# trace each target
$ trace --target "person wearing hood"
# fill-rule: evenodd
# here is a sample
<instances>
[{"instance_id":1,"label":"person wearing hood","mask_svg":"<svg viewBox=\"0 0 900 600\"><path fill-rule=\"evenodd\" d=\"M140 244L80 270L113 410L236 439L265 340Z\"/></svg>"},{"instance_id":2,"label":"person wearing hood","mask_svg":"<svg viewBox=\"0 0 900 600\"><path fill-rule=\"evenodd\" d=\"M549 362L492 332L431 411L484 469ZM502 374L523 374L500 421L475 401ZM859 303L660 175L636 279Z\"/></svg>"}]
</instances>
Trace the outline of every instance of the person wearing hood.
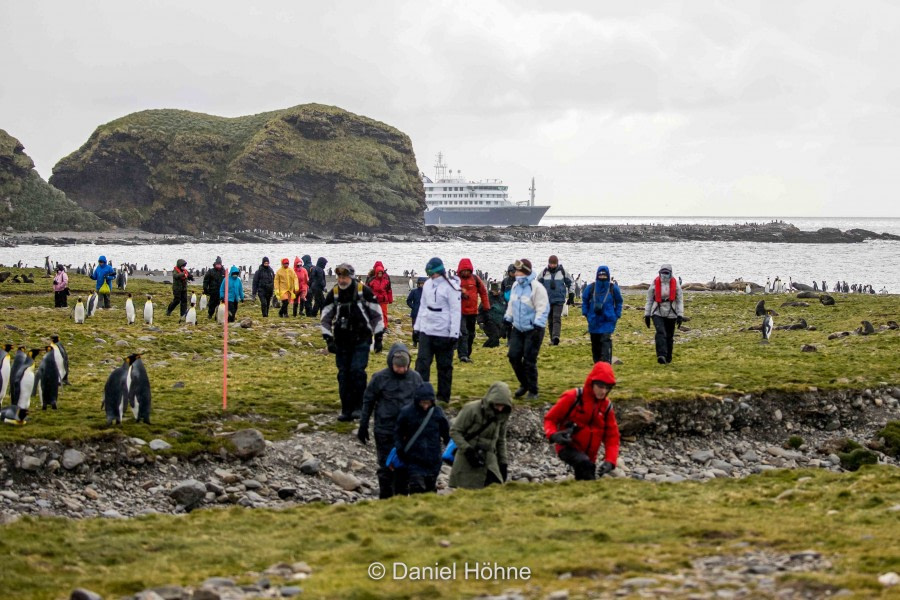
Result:
<instances>
[{"instance_id":1,"label":"person wearing hood","mask_svg":"<svg viewBox=\"0 0 900 600\"><path fill-rule=\"evenodd\" d=\"M546 289L550 306L550 315L549 319L551 344L558 345L560 340L561 326L561 317L572 281L559 261L557 255L551 255L548 260L548 266L544 268L539 280Z\"/></svg>"},{"instance_id":2,"label":"person wearing hood","mask_svg":"<svg viewBox=\"0 0 900 600\"><path fill-rule=\"evenodd\" d=\"M406 495L406 472L402 470L392 470L386 466L386 460L395 443L395 426L401 409L412 402L415 392L423 382L421 376L411 368L411 357L408 349L401 341L392 345L387 354L387 367L373 374L364 392L357 437L361 443L367 444L369 437L369 418L374 414L374 432L377 462L377 475L379 483L379 498L383 499L398 495Z\"/></svg>"},{"instance_id":3,"label":"person wearing hood","mask_svg":"<svg viewBox=\"0 0 900 600\"><path fill-rule=\"evenodd\" d=\"M509 342L508 347L508 358L520 385L514 396L518 398L527 393L530 400L538 397L538 382L537 359L544 336L549 312L549 305L547 292L544 286L535 281L536 275L532 271L532 265L529 259L520 259L515 262L516 281L510 292L510 298L504 317Z\"/></svg>"},{"instance_id":4,"label":"person wearing hood","mask_svg":"<svg viewBox=\"0 0 900 600\"><path fill-rule=\"evenodd\" d=\"M298 283L298 290L293 303L293 317L297 317L299 312L301 312L301 307L305 306L309 285L309 277L307 269L302 264L300 258L295 256L293 267Z\"/></svg>"},{"instance_id":5,"label":"person wearing hood","mask_svg":"<svg viewBox=\"0 0 900 600\"><path fill-rule=\"evenodd\" d=\"M274 292L280 303L279 317L284 318L288 317L288 310L290 305L294 300L299 290L299 283L294 271L290 266L290 260L286 257L281 260L281 266L275 275L274 284Z\"/></svg>"},{"instance_id":6,"label":"person wearing hood","mask_svg":"<svg viewBox=\"0 0 900 600\"><path fill-rule=\"evenodd\" d=\"M489 298L490 302L490 310L478 314L478 322L488 339L484 342L483 347L488 348L495 347L499 347L501 336L505 336L506 329L503 325L503 320L507 306L500 289L500 284L495 281L490 284Z\"/></svg>"},{"instance_id":7,"label":"person wearing hood","mask_svg":"<svg viewBox=\"0 0 900 600\"><path fill-rule=\"evenodd\" d=\"M216 313L216 310L220 302L220 295L219 291L225 277L225 273L221 257L217 256L214 262L212 269L208 270L204 276L203 283L203 294L208 297L208 318L212 319Z\"/></svg>"},{"instance_id":8,"label":"person wearing hood","mask_svg":"<svg viewBox=\"0 0 900 600\"><path fill-rule=\"evenodd\" d=\"M311 287L311 278L314 267L310 255L303 255L301 258L303 267L307 273L307 281ZM309 289L302 309L306 316L311 316L313 303L313 295L311 289Z\"/></svg>"},{"instance_id":9,"label":"person wearing hood","mask_svg":"<svg viewBox=\"0 0 900 600\"><path fill-rule=\"evenodd\" d=\"M368 362L370 345L374 342L375 353L382 351L382 339L384 330L381 311L371 290L363 284L355 280L355 269L350 265L342 262L335 270L338 279L337 284L326 296L321 318L321 331L329 352L335 354L341 410L338 420L344 422L359 418L366 384L366 369Z\"/></svg>"},{"instance_id":10,"label":"person wearing hood","mask_svg":"<svg viewBox=\"0 0 900 600\"><path fill-rule=\"evenodd\" d=\"M170 316L175 308L180 305L179 316L182 317L187 313L188 307L188 302L187 289L189 281L193 281L194 277L186 267L187 263L185 259L178 259L172 273L172 286L173 300L168 306L165 316Z\"/></svg>"},{"instance_id":11,"label":"person wearing hood","mask_svg":"<svg viewBox=\"0 0 900 600\"><path fill-rule=\"evenodd\" d=\"M509 301L511 289L516 280L514 263L509 263L506 274L501 283L501 292L506 303Z\"/></svg>"},{"instance_id":12,"label":"person wearing hood","mask_svg":"<svg viewBox=\"0 0 900 600\"><path fill-rule=\"evenodd\" d=\"M388 325L388 305L393 302L393 296L390 278L382 262L376 261L372 270L367 278L366 283L373 292L381 308L383 315L384 325L386 329Z\"/></svg>"},{"instance_id":13,"label":"person wearing hood","mask_svg":"<svg viewBox=\"0 0 900 600\"><path fill-rule=\"evenodd\" d=\"M449 441L449 424L441 408L436 406L434 389L431 384L426 382L419 385L414 394L413 401L408 403L401 410L396 421L394 440L398 456L404 464L407 472L409 495L436 491L436 482L442 466L442 449Z\"/></svg>"},{"instance_id":14,"label":"person wearing hood","mask_svg":"<svg viewBox=\"0 0 900 600\"><path fill-rule=\"evenodd\" d=\"M414 331L419 333L419 350L416 360L416 369L426 382L430 380L430 369L433 361L437 362L437 399L443 402L449 402L452 388L453 356L460 334L461 306L461 295L458 278L447 276L444 264L440 258L434 256L426 265L427 280L422 287L420 310L414 325Z\"/></svg>"},{"instance_id":15,"label":"person wearing hood","mask_svg":"<svg viewBox=\"0 0 900 600\"><path fill-rule=\"evenodd\" d=\"M54 298L54 306L57 308L67 308L67 298L69 294L68 283L68 276L64 266L57 263L56 272L53 282Z\"/></svg>"},{"instance_id":16,"label":"person wearing hood","mask_svg":"<svg viewBox=\"0 0 900 600\"><path fill-rule=\"evenodd\" d=\"M315 317L322 311L325 304L325 295L324 291L327 285L326 281L325 268L328 261L323 257L319 257L315 265L310 268L309 276L310 286L309 293L312 298L312 302L308 306L307 316L311 317Z\"/></svg>"},{"instance_id":17,"label":"person wearing hood","mask_svg":"<svg viewBox=\"0 0 900 600\"><path fill-rule=\"evenodd\" d=\"M608 266L602 265L597 268L595 281L586 286L582 294L582 313L587 318L591 342L593 363L601 362L612 363L612 336L623 309L623 300L618 285L613 281Z\"/></svg>"},{"instance_id":18,"label":"person wearing hood","mask_svg":"<svg viewBox=\"0 0 900 600\"><path fill-rule=\"evenodd\" d=\"M98 264L91 272L89 277L96 282L96 290L100 297L100 304L102 308L107 309L111 308L110 297L111 287L116 276L116 270L108 263L105 254L98 257Z\"/></svg>"},{"instance_id":19,"label":"person wearing hood","mask_svg":"<svg viewBox=\"0 0 900 600\"><path fill-rule=\"evenodd\" d=\"M416 287L409 292L406 301L407 305L411 310L410 315L413 327L412 341L414 348L418 346L419 334L415 329L415 323L418 316L422 295L422 290L427 278L425 277L418 277L416 281Z\"/></svg>"},{"instance_id":20,"label":"person wearing hood","mask_svg":"<svg viewBox=\"0 0 900 600\"><path fill-rule=\"evenodd\" d=\"M240 269L236 266L232 265L229 270L228 285L228 322L234 322L236 318L236 314L238 307L238 302L244 302L245 297L242 283L240 275ZM219 292L217 296L223 301L225 300L225 280L224 277L221 283Z\"/></svg>"},{"instance_id":21,"label":"person wearing hood","mask_svg":"<svg viewBox=\"0 0 900 600\"><path fill-rule=\"evenodd\" d=\"M471 260L463 257L458 264L457 273L460 282L461 296L461 318L460 333L457 350L460 362L470 363L472 350L476 333L477 319L479 312L487 312L490 308L490 302L485 284L475 272ZM479 311L479 297L481 302L481 306Z\"/></svg>"},{"instance_id":22,"label":"person wearing hood","mask_svg":"<svg viewBox=\"0 0 900 600\"><path fill-rule=\"evenodd\" d=\"M614 371L608 362L597 362L586 379L583 388L570 389L562 394L557 402L546 414L544 420L544 429L547 439L554 444L558 457L574 469L576 480L593 480L615 470L618 457L620 435L614 411L608 395L616 383ZM600 443L604 445L604 460L598 469L596 465Z\"/></svg>"},{"instance_id":23,"label":"person wearing hood","mask_svg":"<svg viewBox=\"0 0 900 600\"><path fill-rule=\"evenodd\" d=\"M457 447L449 482L450 487L479 489L495 483L504 483L508 477L507 428L512 408L512 398L509 386L504 382L494 382L482 399L469 402L461 409L450 428L450 435Z\"/></svg>"},{"instance_id":24,"label":"person wearing hood","mask_svg":"<svg viewBox=\"0 0 900 600\"><path fill-rule=\"evenodd\" d=\"M267 318L272 301L272 297L274 293L274 286L275 274L270 265L269 257L263 257L262 262L254 275L252 284L251 299L258 297L260 302L261 312L262 317Z\"/></svg>"},{"instance_id":25,"label":"person wearing hood","mask_svg":"<svg viewBox=\"0 0 900 600\"><path fill-rule=\"evenodd\" d=\"M652 320L656 331L655 338L655 345L658 364L667 364L672 362L675 328L681 326L684 314L682 290L673 276L671 264L663 264L659 270L659 274L647 290L644 319L646 327L649 328Z\"/></svg>"}]
</instances>

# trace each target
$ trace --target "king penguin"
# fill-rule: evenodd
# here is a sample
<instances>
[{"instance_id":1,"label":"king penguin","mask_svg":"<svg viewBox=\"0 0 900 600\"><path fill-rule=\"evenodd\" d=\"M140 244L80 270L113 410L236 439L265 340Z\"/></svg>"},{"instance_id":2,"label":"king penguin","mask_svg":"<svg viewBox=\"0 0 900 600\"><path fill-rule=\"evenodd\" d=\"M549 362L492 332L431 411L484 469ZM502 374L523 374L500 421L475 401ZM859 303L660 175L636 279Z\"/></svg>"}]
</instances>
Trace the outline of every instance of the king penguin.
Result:
<instances>
[{"instance_id":1,"label":"king penguin","mask_svg":"<svg viewBox=\"0 0 900 600\"><path fill-rule=\"evenodd\" d=\"M152 296L148 294L147 299L144 306L143 316L146 324L152 325L153 321L153 309Z\"/></svg>"},{"instance_id":2,"label":"king penguin","mask_svg":"<svg viewBox=\"0 0 900 600\"><path fill-rule=\"evenodd\" d=\"M86 310L82 298L78 298L73 311L73 316L75 324L82 324L85 322L86 314Z\"/></svg>"},{"instance_id":3,"label":"king penguin","mask_svg":"<svg viewBox=\"0 0 900 600\"><path fill-rule=\"evenodd\" d=\"M107 425L111 425L112 423L121 424L123 416L125 405L127 401L127 389L126 380L128 373L129 366L127 358L121 365L112 371L108 378L104 389L103 408L106 414Z\"/></svg>"},{"instance_id":4,"label":"king penguin","mask_svg":"<svg viewBox=\"0 0 900 600\"><path fill-rule=\"evenodd\" d=\"M205 294L201 296L200 300L199 309L201 312L207 309L208 305L208 296Z\"/></svg>"},{"instance_id":5,"label":"king penguin","mask_svg":"<svg viewBox=\"0 0 900 600\"><path fill-rule=\"evenodd\" d=\"M19 346L13 358L10 366L9 385L12 406L17 404L19 396L19 389L18 382L21 377L27 362L28 356L25 352L25 346Z\"/></svg>"},{"instance_id":6,"label":"king penguin","mask_svg":"<svg viewBox=\"0 0 900 600\"><path fill-rule=\"evenodd\" d=\"M187 312L185 316L185 323L189 325L196 325L197 321L197 318L195 302L192 302L190 307Z\"/></svg>"},{"instance_id":7,"label":"king penguin","mask_svg":"<svg viewBox=\"0 0 900 600\"><path fill-rule=\"evenodd\" d=\"M11 383L13 398L13 402L11 406L3 410L2 416L3 420L19 425L25 425L32 395L35 390L35 374L34 359L40 353L40 349L33 349L26 355L21 346L19 350L24 357L18 367L14 365L11 377ZM15 360L19 360L18 352Z\"/></svg>"},{"instance_id":8,"label":"king penguin","mask_svg":"<svg viewBox=\"0 0 900 600\"><path fill-rule=\"evenodd\" d=\"M216 313L216 319L218 324L224 324L226 317L226 303L221 301L217 308Z\"/></svg>"},{"instance_id":9,"label":"king penguin","mask_svg":"<svg viewBox=\"0 0 900 600\"><path fill-rule=\"evenodd\" d=\"M57 404L59 389L59 374L53 346L49 345L46 348L46 353L41 362L37 372L35 384L36 393L41 403L42 410L46 410L49 407L57 411Z\"/></svg>"},{"instance_id":10,"label":"king penguin","mask_svg":"<svg viewBox=\"0 0 900 600\"><path fill-rule=\"evenodd\" d=\"M132 294L128 292L127 297L125 304L125 311L128 325L135 323L135 311L132 298Z\"/></svg>"},{"instance_id":11,"label":"king penguin","mask_svg":"<svg viewBox=\"0 0 900 600\"><path fill-rule=\"evenodd\" d=\"M95 289L88 300L86 310L86 317L92 317L96 311L98 307L99 297Z\"/></svg>"},{"instance_id":12,"label":"king penguin","mask_svg":"<svg viewBox=\"0 0 900 600\"><path fill-rule=\"evenodd\" d=\"M128 397L128 402L138 423L142 421L146 424L150 425L151 397L151 391L149 379L141 358L141 354L132 354L125 359L129 366L126 382Z\"/></svg>"},{"instance_id":13,"label":"king penguin","mask_svg":"<svg viewBox=\"0 0 900 600\"><path fill-rule=\"evenodd\" d=\"M774 328L774 322L772 318L773 311L767 309L762 325L762 343L768 344L772 332Z\"/></svg>"},{"instance_id":14,"label":"king penguin","mask_svg":"<svg viewBox=\"0 0 900 600\"><path fill-rule=\"evenodd\" d=\"M192 293L191 297L190 298L190 304L193 306L197 304L197 297L196 293Z\"/></svg>"},{"instance_id":15,"label":"king penguin","mask_svg":"<svg viewBox=\"0 0 900 600\"><path fill-rule=\"evenodd\" d=\"M69 371L69 361L67 351L60 341L59 335L55 334L51 336L51 345L54 348L57 365L57 369L59 374L59 381L61 385L69 385L68 377Z\"/></svg>"},{"instance_id":16,"label":"king penguin","mask_svg":"<svg viewBox=\"0 0 900 600\"><path fill-rule=\"evenodd\" d=\"M3 351L0 361L0 406L1 406L9 388L11 366L13 357L11 352L13 348L13 344L9 343L5 343Z\"/></svg>"}]
</instances>

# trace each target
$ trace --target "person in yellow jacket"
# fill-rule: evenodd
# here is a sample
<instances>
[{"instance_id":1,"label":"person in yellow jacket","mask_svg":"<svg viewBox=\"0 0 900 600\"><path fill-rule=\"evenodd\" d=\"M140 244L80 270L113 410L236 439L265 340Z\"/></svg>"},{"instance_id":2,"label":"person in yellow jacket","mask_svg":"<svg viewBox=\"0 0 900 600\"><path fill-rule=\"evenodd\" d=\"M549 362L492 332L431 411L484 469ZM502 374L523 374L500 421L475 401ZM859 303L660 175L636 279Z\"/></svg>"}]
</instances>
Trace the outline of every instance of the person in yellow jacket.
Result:
<instances>
[{"instance_id":1,"label":"person in yellow jacket","mask_svg":"<svg viewBox=\"0 0 900 600\"><path fill-rule=\"evenodd\" d=\"M275 295L280 301L279 317L288 317L288 307L299 291L299 282L296 274L290 266L289 258L283 258L281 262L281 268L276 272L274 280L274 289Z\"/></svg>"}]
</instances>

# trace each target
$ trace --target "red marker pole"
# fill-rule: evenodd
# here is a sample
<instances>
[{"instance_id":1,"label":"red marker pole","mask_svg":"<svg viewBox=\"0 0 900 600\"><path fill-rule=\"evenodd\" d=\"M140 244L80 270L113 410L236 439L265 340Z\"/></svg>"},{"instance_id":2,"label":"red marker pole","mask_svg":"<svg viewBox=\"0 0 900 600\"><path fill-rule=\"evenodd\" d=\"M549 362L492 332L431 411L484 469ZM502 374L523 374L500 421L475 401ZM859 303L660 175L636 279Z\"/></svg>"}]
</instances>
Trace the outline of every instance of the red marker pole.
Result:
<instances>
[{"instance_id":1,"label":"red marker pole","mask_svg":"<svg viewBox=\"0 0 900 600\"><path fill-rule=\"evenodd\" d=\"M222 405L223 411L227 411L227 392L228 370L228 326L230 313L229 294L229 288L230 270L225 277L224 299L226 311L226 315L224 321L224 340L223 363L223 392Z\"/></svg>"}]
</instances>

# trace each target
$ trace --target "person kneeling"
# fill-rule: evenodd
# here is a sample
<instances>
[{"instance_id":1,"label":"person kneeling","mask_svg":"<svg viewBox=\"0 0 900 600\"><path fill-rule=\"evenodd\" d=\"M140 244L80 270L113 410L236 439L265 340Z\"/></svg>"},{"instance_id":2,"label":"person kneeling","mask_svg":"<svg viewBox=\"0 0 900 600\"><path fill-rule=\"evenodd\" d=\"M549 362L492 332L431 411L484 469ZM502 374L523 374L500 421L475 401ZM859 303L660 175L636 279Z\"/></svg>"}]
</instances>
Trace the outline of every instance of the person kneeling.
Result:
<instances>
[{"instance_id":1,"label":"person kneeling","mask_svg":"<svg viewBox=\"0 0 900 600\"><path fill-rule=\"evenodd\" d=\"M436 481L441 469L442 462L441 457L443 444L450 442L449 424L441 408L435 405L435 393L431 384L426 382L421 384L416 390L412 402L406 405L399 413L395 431L395 445L398 455L404 464L407 471L409 494L436 492Z\"/></svg>"},{"instance_id":2,"label":"person kneeling","mask_svg":"<svg viewBox=\"0 0 900 600\"><path fill-rule=\"evenodd\" d=\"M615 376L612 368L607 362L597 362L586 379L584 388L571 389L563 393L555 405L549 410L544 419L545 434L550 442L556 444L556 452L560 459L573 467L576 480L593 480L615 469L618 456L620 435L613 408L608 395L615 384ZM600 467L595 466L601 441L604 446L604 460Z\"/></svg>"}]
</instances>

